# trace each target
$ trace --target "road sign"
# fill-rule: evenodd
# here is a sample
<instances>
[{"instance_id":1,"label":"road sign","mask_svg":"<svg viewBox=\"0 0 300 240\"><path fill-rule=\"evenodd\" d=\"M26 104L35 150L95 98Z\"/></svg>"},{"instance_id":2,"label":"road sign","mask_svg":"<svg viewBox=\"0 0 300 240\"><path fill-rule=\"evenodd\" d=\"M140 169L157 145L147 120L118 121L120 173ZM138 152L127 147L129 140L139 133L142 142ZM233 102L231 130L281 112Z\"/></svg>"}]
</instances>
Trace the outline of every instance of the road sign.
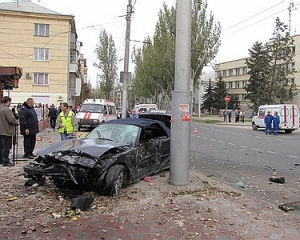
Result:
<instances>
[{"instance_id":1,"label":"road sign","mask_svg":"<svg viewBox=\"0 0 300 240\"><path fill-rule=\"evenodd\" d=\"M227 94L224 98L224 99L227 104L230 100L230 96L228 95Z\"/></svg>"}]
</instances>

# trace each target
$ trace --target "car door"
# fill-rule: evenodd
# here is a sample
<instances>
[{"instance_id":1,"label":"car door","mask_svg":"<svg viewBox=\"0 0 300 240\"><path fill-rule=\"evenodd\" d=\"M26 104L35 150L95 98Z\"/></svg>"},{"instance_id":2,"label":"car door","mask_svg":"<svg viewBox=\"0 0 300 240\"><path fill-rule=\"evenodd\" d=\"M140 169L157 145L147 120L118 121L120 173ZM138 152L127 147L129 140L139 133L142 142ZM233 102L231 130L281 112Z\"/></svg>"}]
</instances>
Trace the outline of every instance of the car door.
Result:
<instances>
[{"instance_id":1,"label":"car door","mask_svg":"<svg viewBox=\"0 0 300 240\"><path fill-rule=\"evenodd\" d=\"M140 178L151 174L157 171L157 166L159 165L160 161L160 153L159 148L160 144L160 140L158 139L153 138L149 137L148 139L145 139L139 142L137 146L137 168L136 170L138 178Z\"/></svg>"}]
</instances>

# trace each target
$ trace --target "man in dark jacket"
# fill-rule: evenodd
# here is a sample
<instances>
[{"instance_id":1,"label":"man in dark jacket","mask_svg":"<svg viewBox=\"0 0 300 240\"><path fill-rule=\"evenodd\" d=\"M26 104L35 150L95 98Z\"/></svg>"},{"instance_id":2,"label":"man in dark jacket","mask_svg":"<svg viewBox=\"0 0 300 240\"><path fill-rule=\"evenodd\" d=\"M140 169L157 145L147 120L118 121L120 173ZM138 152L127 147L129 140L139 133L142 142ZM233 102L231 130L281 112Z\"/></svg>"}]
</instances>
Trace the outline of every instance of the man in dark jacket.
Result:
<instances>
[{"instance_id":1,"label":"man in dark jacket","mask_svg":"<svg viewBox=\"0 0 300 240\"><path fill-rule=\"evenodd\" d=\"M54 130L55 132L55 126L58 113L58 112L54 105L52 104L49 110L48 116L50 119L50 125Z\"/></svg>"},{"instance_id":2,"label":"man in dark jacket","mask_svg":"<svg viewBox=\"0 0 300 240\"><path fill-rule=\"evenodd\" d=\"M33 98L28 98L26 102L24 102L24 103L19 111L20 123L20 131L24 138L23 144L24 150L24 158L32 159L37 156L32 153L35 147L36 141L36 134L39 133L38 120L38 118L36 112L34 108L34 102Z\"/></svg>"},{"instance_id":3,"label":"man in dark jacket","mask_svg":"<svg viewBox=\"0 0 300 240\"><path fill-rule=\"evenodd\" d=\"M10 150L12 147L12 137L15 133L15 128L18 124L18 122L10 108L9 108L11 104L11 98L7 96L6 96L2 98L0 108L0 163L4 166L14 166L12 165L14 164L9 161L9 156Z\"/></svg>"}]
</instances>

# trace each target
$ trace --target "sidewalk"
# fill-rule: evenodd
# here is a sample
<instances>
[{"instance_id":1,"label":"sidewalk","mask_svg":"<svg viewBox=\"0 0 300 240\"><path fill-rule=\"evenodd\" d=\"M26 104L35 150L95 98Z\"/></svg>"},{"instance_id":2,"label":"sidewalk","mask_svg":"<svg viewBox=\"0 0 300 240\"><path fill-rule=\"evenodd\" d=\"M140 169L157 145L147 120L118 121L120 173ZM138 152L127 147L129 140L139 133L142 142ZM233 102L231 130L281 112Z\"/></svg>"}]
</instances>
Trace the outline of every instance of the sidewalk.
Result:
<instances>
[{"instance_id":1,"label":"sidewalk","mask_svg":"<svg viewBox=\"0 0 300 240\"><path fill-rule=\"evenodd\" d=\"M251 122L249 122L250 118L244 120L248 120L244 122L235 122L235 118L233 118L232 117L231 122L224 122L224 120L223 116L217 115L202 114L201 116L200 114L200 121L210 121L208 120L216 121L216 122L211 124L215 124L220 125L237 126L250 127L251 129ZM193 116L193 120L199 120L199 117ZM217 122L218 120L220 122Z\"/></svg>"},{"instance_id":2,"label":"sidewalk","mask_svg":"<svg viewBox=\"0 0 300 240\"><path fill-rule=\"evenodd\" d=\"M227 185L217 181L213 177L205 176L200 172L192 168L190 172L190 182L188 186L173 186L168 183L169 171L152 177L153 185L142 180L136 184L124 188L120 196L111 198L90 193L95 199L89 211L79 212L76 216L55 218L53 213L68 212L69 202L64 191L47 186L34 189L26 190L23 185L25 180L21 178L10 180L8 176L22 172L22 166L30 161L19 161L15 167L9 168L1 168L0 178L1 182L15 181L16 188L11 190L11 195L19 197L14 201L7 201L7 193L10 189L6 186L1 186L0 209L0 239L96 239L115 240L119 239L126 240L146 240L209 239L227 240L248 239L278 239L295 240L300 238L300 215L298 211L285 212L279 209L278 206L249 195L240 188ZM36 150L59 140L59 133L47 128L40 135L42 140L37 142ZM25 210L29 211L27 215L22 215ZM23 205L31 204L27 207Z\"/></svg>"}]
</instances>

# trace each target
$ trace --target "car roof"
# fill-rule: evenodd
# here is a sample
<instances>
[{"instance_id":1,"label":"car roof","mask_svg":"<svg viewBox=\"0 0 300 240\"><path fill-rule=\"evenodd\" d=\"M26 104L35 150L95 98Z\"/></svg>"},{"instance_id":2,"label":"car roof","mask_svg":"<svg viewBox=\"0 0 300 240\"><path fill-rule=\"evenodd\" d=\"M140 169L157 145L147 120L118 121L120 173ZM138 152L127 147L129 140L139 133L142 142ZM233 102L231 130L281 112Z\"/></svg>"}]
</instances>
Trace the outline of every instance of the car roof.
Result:
<instances>
[{"instance_id":1,"label":"car roof","mask_svg":"<svg viewBox=\"0 0 300 240\"><path fill-rule=\"evenodd\" d=\"M170 136L170 130L162 121L150 119L144 118L124 118L120 119L116 119L112 120L102 123L103 124L123 124L134 125L143 128L153 125L159 126L161 128Z\"/></svg>"}]
</instances>

